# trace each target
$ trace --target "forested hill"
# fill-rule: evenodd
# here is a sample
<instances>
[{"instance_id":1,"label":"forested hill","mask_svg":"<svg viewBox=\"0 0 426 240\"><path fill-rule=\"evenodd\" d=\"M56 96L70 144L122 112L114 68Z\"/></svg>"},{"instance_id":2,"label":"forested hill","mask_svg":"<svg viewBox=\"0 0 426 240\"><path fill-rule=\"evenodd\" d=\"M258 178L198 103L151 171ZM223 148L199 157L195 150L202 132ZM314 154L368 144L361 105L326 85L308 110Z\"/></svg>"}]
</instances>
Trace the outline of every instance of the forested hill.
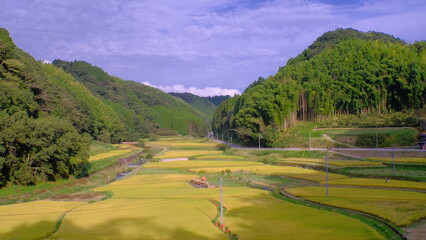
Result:
<instances>
[{"instance_id":1,"label":"forested hill","mask_svg":"<svg viewBox=\"0 0 426 240\"><path fill-rule=\"evenodd\" d=\"M135 82L126 81L110 76L100 69L83 62L68 63L61 61L54 62L70 71L74 76L57 67L36 60L15 45L7 30L0 28L0 187L9 183L30 184L46 180L55 180L72 176L82 176L88 168L89 147L93 138L105 142L118 142L124 140L133 140L153 134L173 133L205 135L207 123L200 117L200 113L183 101L158 90Z\"/></svg>"},{"instance_id":2,"label":"forested hill","mask_svg":"<svg viewBox=\"0 0 426 240\"><path fill-rule=\"evenodd\" d=\"M101 69L83 61L78 61L70 62L59 60L55 60L52 64L63 69L74 77L83 84L97 97L105 104L113 109L118 115L124 127L123 133L126 139L135 139L148 136L150 134L193 134L201 136L205 136L208 124L207 121L198 111L185 102L159 90L136 82L123 80L109 75Z\"/></svg>"},{"instance_id":3,"label":"forested hill","mask_svg":"<svg viewBox=\"0 0 426 240\"><path fill-rule=\"evenodd\" d=\"M408 44L387 34L371 32L365 33L350 29L340 29L326 33L320 37L307 49L295 58L289 60L285 66L280 68L277 74L266 79L260 79L245 90L241 96L234 97L226 101L219 106L214 116L213 123L213 130L217 132L224 131L234 135L248 144L253 144L259 135L263 136L266 144L274 145L278 135L285 132L298 121L321 121L326 120L333 116L333 121L338 121L339 116L350 114L356 115L363 114L373 114L377 115L401 111L409 112L424 109L426 101L426 42L422 41Z\"/></svg>"},{"instance_id":4,"label":"forested hill","mask_svg":"<svg viewBox=\"0 0 426 240\"><path fill-rule=\"evenodd\" d=\"M208 99L204 97L202 97L189 93L176 93L172 92L168 94L178 98L179 98L183 100L199 111L205 114L206 118L210 121L216 109L216 105Z\"/></svg>"}]
</instances>

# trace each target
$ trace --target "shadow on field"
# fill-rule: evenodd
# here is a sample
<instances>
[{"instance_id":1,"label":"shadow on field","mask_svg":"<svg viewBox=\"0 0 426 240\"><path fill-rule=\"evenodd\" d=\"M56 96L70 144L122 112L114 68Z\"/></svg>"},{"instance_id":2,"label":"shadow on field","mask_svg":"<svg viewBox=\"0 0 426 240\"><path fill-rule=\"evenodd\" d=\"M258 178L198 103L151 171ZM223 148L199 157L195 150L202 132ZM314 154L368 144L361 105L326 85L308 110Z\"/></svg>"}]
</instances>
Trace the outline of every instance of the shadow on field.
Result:
<instances>
[{"instance_id":1,"label":"shadow on field","mask_svg":"<svg viewBox=\"0 0 426 240\"><path fill-rule=\"evenodd\" d=\"M77 239L81 240L88 239L146 239L198 239L224 239L219 231L217 234L201 235L180 227L174 227L172 222L170 225L160 225L154 222L149 218L117 218L119 219L110 220L94 226L82 227L77 226L68 220L64 220L59 230L48 239ZM192 223L188 223L188 229L191 224Z\"/></svg>"},{"instance_id":2,"label":"shadow on field","mask_svg":"<svg viewBox=\"0 0 426 240\"><path fill-rule=\"evenodd\" d=\"M50 234L54 231L55 222L49 221L40 221L40 222L33 224L22 224L10 231L5 233L0 233L0 239L5 240L15 240L38 239L42 239ZM3 225L7 225L7 222L1 221L0 223Z\"/></svg>"},{"instance_id":3,"label":"shadow on field","mask_svg":"<svg viewBox=\"0 0 426 240\"><path fill-rule=\"evenodd\" d=\"M75 240L94 239L165 239L226 239L219 231L215 234L205 235L201 235L180 227L176 228L172 226L154 224L149 218L122 218L109 221L105 221L104 223L88 228L75 226L71 221L65 220L62 222L61 226L57 232L47 239L71 239ZM11 231L0 235L0 239L5 240L29 240L44 239L52 233L54 228L55 222L42 221L32 225L23 224L15 228Z\"/></svg>"}]
</instances>

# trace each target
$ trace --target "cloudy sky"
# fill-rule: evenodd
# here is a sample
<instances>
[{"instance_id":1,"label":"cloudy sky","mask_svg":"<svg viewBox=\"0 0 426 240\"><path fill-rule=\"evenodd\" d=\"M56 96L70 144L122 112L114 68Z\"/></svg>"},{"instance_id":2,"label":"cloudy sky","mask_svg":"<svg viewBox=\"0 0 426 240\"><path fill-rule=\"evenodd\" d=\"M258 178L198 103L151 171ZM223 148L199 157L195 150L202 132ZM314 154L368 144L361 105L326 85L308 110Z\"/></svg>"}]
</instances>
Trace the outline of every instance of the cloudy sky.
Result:
<instances>
[{"instance_id":1,"label":"cloudy sky","mask_svg":"<svg viewBox=\"0 0 426 240\"><path fill-rule=\"evenodd\" d=\"M207 0L0 0L0 26L8 29L16 44L37 59L51 61L55 59L72 60L84 60L102 68L110 74L128 80L132 80L158 87L166 91L190 91L198 95L233 94L242 91L260 76L265 77L275 74L280 66L284 65L289 58L294 57L306 48L323 33L338 28L353 28L363 31L376 31L388 33L409 42L426 39L426 0Z\"/></svg>"}]
</instances>

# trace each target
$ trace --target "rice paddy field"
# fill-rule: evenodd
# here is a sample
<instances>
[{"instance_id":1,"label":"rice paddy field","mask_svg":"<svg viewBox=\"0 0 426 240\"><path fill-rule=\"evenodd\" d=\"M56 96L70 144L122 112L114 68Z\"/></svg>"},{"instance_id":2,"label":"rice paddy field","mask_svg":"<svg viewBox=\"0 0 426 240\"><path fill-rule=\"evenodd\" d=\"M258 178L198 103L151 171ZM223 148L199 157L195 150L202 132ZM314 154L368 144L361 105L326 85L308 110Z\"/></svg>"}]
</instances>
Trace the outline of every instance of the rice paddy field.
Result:
<instances>
[{"instance_id":1,"label":"rice paddy field","mask_svg":"<svg viewBox=\"0 0 426 240\"><path fill-rule=\"evenodd\" d=\"M175 168L182 169L203 168L227 167L253 166L260 166L264 165L264 164L260 162L248 161L212 161L196 160L192 160L190 161L185 161L163 162L155 162L149 163L144 165L145 168Z\"/></svg>"},{"instance_id":2,"label":"rice paddy field","mask_svg":"<svg viewBox=\"0 0 426 240\"><path fill-rule=\"evenodd\" d=\"M352 186L374 187L389 188L413 189L415 189L426 190L426 183L422 182L418 182L398 180L390 180L386 181L385 179L379 179L359 178L348 178L344 179L341 179L329 181L329 184L333 185ZM323 185L326 182L322 182Z\"/></svg>"},{"instance_id":3,"label":"rice paddy field","mask_svg":"<svg viewBox=\"0 0 426 240\"><path fill-rule=\"evenodd\" d=\"M399 226L406 226L426 217L426 194L424 193L392 190L370 189L350 188L337 188L335 187L329 188L329 196L325 196L325 187L306 187L302 188L290 188L285 190L293 195L306 199L310 201L332 206L344 208L372 214L390 221Z\"/></svg>"},{"instance_id":4,"label":"rice paddy field","mask_svg":"<svg viewBox=\"0 0 426 240\"><path fill-rule=\"evenodd\" d=\"M384 162L391 163L394 161L398 163L421 163L425 164L426 162L426 158L413 158L395 157L394 159L390 157L371 157L367 159L369 160L378 161Z\"/></svg>"},{"instance_id":5,"label":"rice paddy field","mask_svg":"<svg viewBox=\"0 0 426 240\"><path fill-rule=\"evenodd\" d=\"M259 151L254 155L247 154L239 155L240 151L226 152L215 150L217 143L206 140L181 137L172 137L146 142L149 147L164 148L161 154L154 157L160 160L179 158L189 158L197 160L147 163L127 176L103 186L93 189L93 191L109 193L110 199L92 202L84 201L37 201L18 204L0 206L0 239L55 239L60 240L111 239L189 239L301 239L386 239L385 233L374 225L354 216L341 214L335 211L303 204L301 200L291 200L275 196L279 189L285 188L288 193L316 203L368 213L378 216L399 226L407 226L426 217L426 193L407 191L360 188L366 187L415 189L419 191L426 190L425 183L396 180L350 178L344 175L332 173L328 174L330 184L352 187L329 187L329 196L325 196L325 187L317 187L325 181L325 172L298 167L267 165L256 160L270 154ZM218 185L220 175L225 179L223 194L225 211L224 220L226 231L221 231L217 225L220 189L216 187L208 188L197 188L190 184L192 178L200 179L200 174L207 177L211 185ZM286 158L278 161L309 163L324 165L323 152L310 153L302 152L288 153L272 153ZM91 160L97 163L109 158L134 151L134 146L117 145L112 147L98 146ZM381 162L340 159L331 159L329 164L339 167L382 166ZM265 187L277 190L273 193L261 189ZM257 185L260 189L248 187Z\"/></svg>"},{"instance_id":6,"label":"rice paddy field","mask_svg":"<svg viewBox=\"0 0 426 240\"><path fill-rule=\"evenodd\" d=\"M48 201L33 201L35 202L30 202L19 204L0 206L0 239L4 240L31 239L40 239L48 236L54 232L56 223L66 212L83 205L88 204L84 202L70 202Z\"/></svg>"},{"instance_id":7,"label":"rice paddy field","mask_svg":"<svg viewBox=\"0 0 426 240\"><path fill-rule=\"evenodd\" d=\"M116 182L104 187L95 190L100 191L110 191L114 193L112 199L83 206L67 214L61 226L51 239L198 239L228 239L228 237L215 226L212 221L217 214L217 208L212 204L211 200L219 200L219 188L206 189L193 187L186 182L197 175L171 174L154 174L133 176L124 180ZM224 188L225 224L231 232L235 234L241 239L385 239L372 228L355 219L334 213L294 204L275 198L265 191L242 187L230 187Z\"/></svg>"},{"instance_id":8,"label":"rice paddy field","mask_svg":"<svg viewBox=\"0 0 426 240\"><path fill-rule=\"evenodd\" d=\"M384 165L381 163L368 161L358 160L341 160L329 159L328 162L329 165L337 166L341 167L358 166L379 166ZM325 165L325 159L321 158L322 159L310 158L284 158L286 159L281 159L277 162L282 163L319 163L323 165Z\"/></svg>"},{"instance_id":9,"label":"rice paddy field","mask_svg":"<svg viewBox=\"0 0 426 240\"><path fill-rule=\"evenodd\" d=\"M245 159L245 157L236 155L229 155L219 154L217 155L207 155L196 157L195 158L195 159L200 160L240 160Z\"/></svg>"},{"instance_id":10,"label":"rice paddy field","mask_svg":"<svg viewBox=\"0 0 426 240\"><path fill-rule=\"evenodd\" d=\"M112 157L114 157L127 154L138 151L140 149L136 147L131 145L125 144L114 144L113 146L119 149L109 150L111 151L109 151L96 154L89 157L89 162L91 162L95 161Z\"/></svg>"},{"instance_id":11,"label":"rice paddy field","mask_svg":"<svg viewBox=\"0 0 426 240\"><path fill-rule=\"evenodd\" d=\"M158 147L178 148L214 148L219 144L216 142L209 141L207 142L200 142L199 140L195 141L185 140L181 140L179 141L152 141L145 143L149 146Z\"/></svg>"},{"instance_id":12,"label":"rice paddy field","mask_svg":"<svg viewBox=\"0 0 426 240\"><path fill-rule=\"evenodd\" d=\"M217 173L228 170L228 169L233 172L248 172L265 175L271 175L282 176L300 179L316 182L320 182L325 181L326 175L324 172L296 167L280 166L266 165L261 165L256 166L222 167L198 168L191 169L190 172L198 172ZM346 176L332 173L328 173L329 180L333 180L346 178Z\"/></svg>"},{"instance_id":13,"label":"rice paddy field","mask_svg":"<svg viewBox=\"0 0 426 240\"><path fill-rule=\"evenodd\" d=\"M214 155L218 154L218 155L223 153L222 151L208 150L169 150L171 151L167 151L162 154L155 156L156 159L166 159L181 158L185 158L197 156L208 155Z\"/></svg>"}]
</instances>

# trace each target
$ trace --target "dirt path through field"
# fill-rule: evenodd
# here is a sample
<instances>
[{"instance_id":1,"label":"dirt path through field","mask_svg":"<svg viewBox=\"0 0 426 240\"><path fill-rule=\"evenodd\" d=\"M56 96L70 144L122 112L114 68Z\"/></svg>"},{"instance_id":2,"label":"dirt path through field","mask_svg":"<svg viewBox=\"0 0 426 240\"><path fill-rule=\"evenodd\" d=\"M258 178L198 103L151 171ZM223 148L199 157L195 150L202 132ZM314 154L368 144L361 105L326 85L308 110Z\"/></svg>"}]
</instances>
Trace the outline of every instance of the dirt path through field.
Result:
<instances>
[{"instance_id":1,"label":"dirt path through field","mask_svg":"<svg viewBox=\"0 0 426 240\"><path fill-rule=\"evenodd\" d=\"M408 240L422 240L426 239L426 220L423 220L423 221L415 225L413 228L405 229L407 232L406 236Z\"/></svg>"}]
</instances>

